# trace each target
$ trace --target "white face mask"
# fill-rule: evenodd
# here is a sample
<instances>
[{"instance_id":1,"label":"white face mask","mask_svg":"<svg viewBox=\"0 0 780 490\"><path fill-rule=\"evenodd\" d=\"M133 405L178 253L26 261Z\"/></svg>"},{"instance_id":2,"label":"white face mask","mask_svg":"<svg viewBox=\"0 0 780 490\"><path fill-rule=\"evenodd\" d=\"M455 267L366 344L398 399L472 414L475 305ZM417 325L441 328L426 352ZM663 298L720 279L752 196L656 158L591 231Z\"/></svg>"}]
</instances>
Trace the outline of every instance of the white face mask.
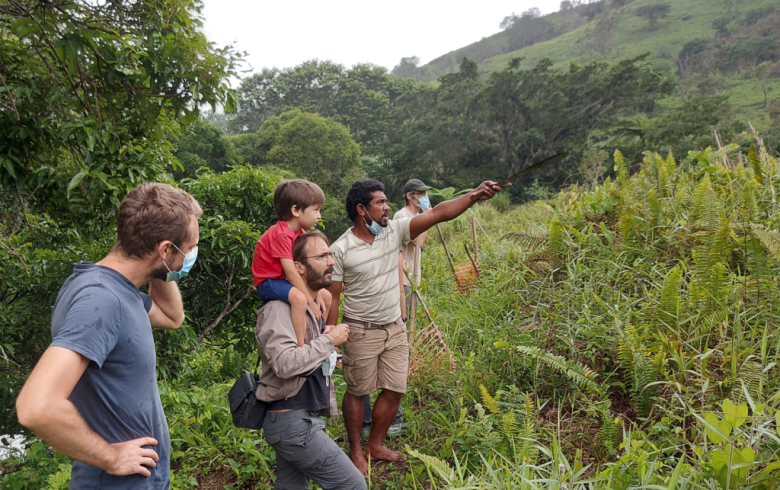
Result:
<instances>
[{"instance_id":1,"label":"white face mask","mask_svg":"<svg viewBox=\"0 0 780 490\"><path fill-rule=\"evenodd\" d=\"M326 386L329 386L329 381L336 367L337 361L338 360L336 351L335 350L330 353L329 357L325 359L321 365L322 372L326 379Z\"/></svg>"}]
</instances>

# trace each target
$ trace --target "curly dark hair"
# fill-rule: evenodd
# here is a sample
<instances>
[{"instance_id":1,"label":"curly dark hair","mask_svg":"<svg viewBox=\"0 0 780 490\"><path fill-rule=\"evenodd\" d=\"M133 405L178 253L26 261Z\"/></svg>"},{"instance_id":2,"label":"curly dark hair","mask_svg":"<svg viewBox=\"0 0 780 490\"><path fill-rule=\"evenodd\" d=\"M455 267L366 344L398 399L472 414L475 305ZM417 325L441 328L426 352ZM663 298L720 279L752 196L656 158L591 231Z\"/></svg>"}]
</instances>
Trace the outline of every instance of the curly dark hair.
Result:
<instances>
[{"instance_id":1,"label":"curly dark hair","mask_svg":"<svg viewBox=\"0 0 780 490\"><path fill-rule=\"evenodd\" d=\"M349 220L354 222L358 215L357 210L357 205L361 204L367 208L372 200L372 192L379 191L385 192L385 186L380 182L374 179L366 179L355 182L348 191L346 198L346 208Z\"/></svg>"}]
</instances>

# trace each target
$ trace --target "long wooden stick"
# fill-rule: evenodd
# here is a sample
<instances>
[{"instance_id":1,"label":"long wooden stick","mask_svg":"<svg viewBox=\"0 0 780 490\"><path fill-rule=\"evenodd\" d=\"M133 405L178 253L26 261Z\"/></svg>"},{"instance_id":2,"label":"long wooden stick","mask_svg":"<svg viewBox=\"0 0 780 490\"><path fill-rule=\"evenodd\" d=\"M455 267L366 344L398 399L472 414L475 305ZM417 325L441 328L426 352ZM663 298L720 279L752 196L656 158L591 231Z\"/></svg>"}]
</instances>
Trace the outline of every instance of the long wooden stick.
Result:
<instances>
[{"instance_id":1,"label":"long wooden stick","mask_svg":"<svg viewBox=\"0 0 780 490\"><path fill-rule=\"evenodd\" d=\"M468 246L466 242L464 242L464 248L471 263L477 275L481 275L481 273L479 269L477 264L471 254L468 248Z\"/></svg>"},{"instance_id":2,"label":"long wooden stick","mask_svg":"<svg viewBox=\"0 0 780 490\"><path fill-rule=\"evenodd\" d=\"M443 233L441 229L439 224L437 222L436 226L439 234L446 253L447 258L452 270L452 271L455 276L456 272L456 271L450 255L450 253L446 244L446 242L443 236Z\"/></svg>"},{"instance_id":3,"label":"long wooden stick","mask_svg":"<svg viewBox=\"0 0 780 490\"><path fill-rule=\"evenodd\" d=\"M485 236L487 238L493 243L493 239L489 236L476 218L476 217L471 208L469 208L469 212L476 222L477 225L482 232Z\"/></svg>"},{"instance_id":4,"label":"long wooden stick","mask_svg":"<svg viewBox=\"0 0 780 490\"><path fill-rule=\"evenodd\" d=\"M434 320L423 299L418 290L413 285L413 296L419 299L419 300L423 307L426 314L431 322L434 323ZM405 269L405 273L407 277L408 278L410 278L408 274ZM410 281L411 283L411 278Z\"/></svg>"},{"instance_id":5,"label":"long wooden stick","mask_svg":"<svg viewBox=\"0 0 780 490\"><path fill-rule=\"evenodd\" d=\"M474 251L474 257L477 262L479 259L479 255L477 235L476 221L476 217L472 214L471 219L472 217L472 235Z\"/></svg>"}]
</instances>

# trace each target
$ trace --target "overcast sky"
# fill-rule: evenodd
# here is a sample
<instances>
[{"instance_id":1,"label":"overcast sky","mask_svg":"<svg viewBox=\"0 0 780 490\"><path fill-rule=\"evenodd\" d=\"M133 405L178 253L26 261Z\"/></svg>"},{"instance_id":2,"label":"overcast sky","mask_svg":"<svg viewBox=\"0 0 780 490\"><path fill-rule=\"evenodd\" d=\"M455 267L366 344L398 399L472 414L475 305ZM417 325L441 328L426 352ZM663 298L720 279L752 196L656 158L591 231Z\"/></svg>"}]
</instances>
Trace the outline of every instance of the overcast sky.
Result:
<instances>
[{"instance_id":1,"label":"overcast sky","mask_svg":"<svg viewBox=\"0 0 780 490\"><path fill-rule=\"evenodd\" d=\"M259 0L204 0L205 31L209 40L221 46L232 43L240 50L248 52L247 61L256 73L264 67L290 67L311 59L330 60L350 67L357 63L369 62L391 69L404 57L418 56L424 64L446 53L498 32L501 19L513 12L517 14L536 6L544 14L557 10L561 0L485 0L452 2L423 0L398 0L386 3L364 0L311 1Z\"/></svg>"}]
</instances>

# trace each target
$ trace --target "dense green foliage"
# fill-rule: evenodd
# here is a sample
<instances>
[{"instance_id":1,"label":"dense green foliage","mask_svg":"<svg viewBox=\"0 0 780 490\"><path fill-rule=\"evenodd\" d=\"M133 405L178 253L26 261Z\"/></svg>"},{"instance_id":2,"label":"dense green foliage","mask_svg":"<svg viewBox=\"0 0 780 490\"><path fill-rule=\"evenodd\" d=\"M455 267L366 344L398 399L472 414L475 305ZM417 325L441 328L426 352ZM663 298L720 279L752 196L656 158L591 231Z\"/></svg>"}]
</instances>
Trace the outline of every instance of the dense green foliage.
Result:
<instances>
[{"instance_id":1,"label":"dense green foliage","mask_svg":"<svg viewBox=\"0 0 780 490\"><path fill-rule=\"evenodd\" d=\"M780 182L780 165L757 149L739 157L733 144L722 151L695 152L681 160L648 152L639 170L633 176L620 152L609 163L611 176L603 181L568 187L551 199L509 209L499 202L477 206L473 211L485 233L479 235L482 276L468 297L457 293L441 245L431 241L423 257L422 293L444 333L456 367L452 374L432 362L412 380L404 403L411 428L408 436L393 442L413 457L406 464L374 465L372 481L379 488L507 488L532 488L527 480L535 480L538 488L627 488L651 484L667 488L775 488L780 464L780 390L775 373L780 355L780 336L775 328L780 264L780 235L772 228L780 211L773 197ZM253 362L253 355L229 339L231 327L219 327L225 342L194 345L178 376L163 383L162 393L174 440L175 488L208 487L214 482L270 488L274 454L256 434L231 427L223 394L234 377ZM7 482L68 480L66 463L39 450L24 471L9 474ZM467 214L442 227L450 245L472 238ZM330 434L344 441L343 424L337 420L329 426ZM220 212L237 216L241 211L230 198ZM452 248L455 261L468 260L458 247ZM343 394L343 380L336 376L337 390Z\"/></svg>"},{"instance_id":2,"label":"dense green foliage","mask_svg":"<svg viewBox=\"0 0 780 490\"><path fill-rule=\"evenodd\" d=\"M568 150L576 156L546 176L536 176L548 184L561 182L569 175L580 152L595 142L593 135L606 141L608 132L621 117L653 109L657 101L672 91L673 85L667 77L652 70L641 58L614 63L593 62L585 65L571 65L567 71L556 70L548 60L531 69L520 69L519 62L483 80L475 63L465 59L458 72L443 76L436 87L390 76L381 68L359 65L349 70L330 63L311 62L283 71L266 70L243 81L239 90L240 110L227 124L230 131L248 131L231 138L244 161L256 165L276 165L302 176L310 174L306 169L284 162L289 150L274 150L275 128L295 115L296 121L307 116L289 112L290 107L318 113L346 126L361 148L365 173L386 183L391 199L400 200L400 188L411 177L421 178L438 186L472 187L486 178L498 179L557 151ZM299 151L307 151L319 161L327 162L331 157L301 145Z\"/></svg>"},{"instance_id":3,"label":"dense green foliage","mask_svg":"<svg viewBox=\"0 0 780 490\"><path fill-rule=\"evenodd\" d=\"M235 141L238 155L247 163L255 166L277 168L299 178L303 178L317 183L326 194L326 203L322 211L323 223L331 239L336 239L349 225L343 203L347 192L352 183L364 177L360 155L360 147L353 139L347 128L331 119L295 109L266 119L255 133L243 134L226 142L230 144Z\"/></svg>"},{"instance_id":4,"label":"dense green foliage","mask_svg":"<svg viewBox=\"0 0 780 490\"><path fill-rule=\"evenodd\" d=\"M224 137L224 131L207 121L202 121L184 133L175 144L175 151L174 156L181 166L182 170L175 168L170 168L174 176L178 178L195 178L199 170L203 167L221 173L230 170L231 167L239 164L243 161L237 153L231 141Z\"/></svg>"},{"instance_id":5,"label":"dense green foliage","mask_svg":"<svg viewBox=\"0 0 780 490\"><path fill-rule=\"evenodd\" d=\"M215 49L200 31L199 1L183 1L98 4L79 0L63 0L52 2L0 2L0 243L0 387L0 427L16 430L13 402L22 380L50 340L49 312L60 286L71 272L73 262L98 260L110 247L114 239L114 224L119 202L129 190L141 182L169 179L164 170L173 161L171 140L176 138L182 128L197 120L201 103L234 107L234 95L228 88L227 77L235 74L236 54L229 48Z\"/></svg>"},{"instance_id":6,"label":"dense green foliage","mask_svg":"<svg viewBox=\"0 0 780 490\"><path fill-rule=\"evenodd\" d=\"M780 387L776 373L780 355L780 335L776 329L780 264L777 141L780 103L772 101L778 51L777 12L758 0L717 3L731 18L680 20L678 12L700 0L675 1L653 31L639 10L658 1L561 2L561 11L543 18L534 10L506 18L502 34L463 49L434 85L392 75L373 65L344 66L314 61L290 69L266 70L243 80L235 97L225 84L238 59L230 49L215 50L201 33L197 0L100 5L80 0L0 3L0 373L0 433L19 432L12 404L21 384L50 339L49 309L74 262L99 260L112 246L117 204L129 189L142 181L165 181L188 190L203 206L199 260L181 286L188 318L178 331L155 332L161 392L172 434L174 488L271 488L275 455L258 433L232 427L224 395L235 377L255 363L255 307L250 266L256 239L274 220L272 192L280 178L312 179L326 191L325 229L332 238L346 229L342 199L350 183L366 175L383 180L397 202L404 182L414 176L436 186L430 196L436 204L487 178L500 178L561 150L572 156L472 210L478 220L481 275L469 296L457 292L441 243L432 235L423 254L422 293L446 339L456 369L450 373L432 358L412 380L404 401L410 432L392 443L412 456L408 462L372 466L371 484L381 488L757 488L780 486ZM16 470L0 478L3 488L67 488L71 470L67 459L33 438L25 454L6 462ZM736 77L754 85L768 117L755 125L763 139L735 115L723 84ZM679 52L618 60L688 21L707 28L679 34ZM472 239L468 213L442 227L456 262L468 261L460 243ZM535 54L582 38L580 63ZM197 120L201 103L219 104L238 113ZM614 45L625 32L642 34L618 56ZM394 73L414 75L426 70L410 57ZM494 55L520 49L530 57L490 61ZM341 444L346 436L338 418L327 429ZM340 399L346 386L337 373L334 379ZM611 61L591 61L597 52Z\"/></svg>"}]
</instances>

